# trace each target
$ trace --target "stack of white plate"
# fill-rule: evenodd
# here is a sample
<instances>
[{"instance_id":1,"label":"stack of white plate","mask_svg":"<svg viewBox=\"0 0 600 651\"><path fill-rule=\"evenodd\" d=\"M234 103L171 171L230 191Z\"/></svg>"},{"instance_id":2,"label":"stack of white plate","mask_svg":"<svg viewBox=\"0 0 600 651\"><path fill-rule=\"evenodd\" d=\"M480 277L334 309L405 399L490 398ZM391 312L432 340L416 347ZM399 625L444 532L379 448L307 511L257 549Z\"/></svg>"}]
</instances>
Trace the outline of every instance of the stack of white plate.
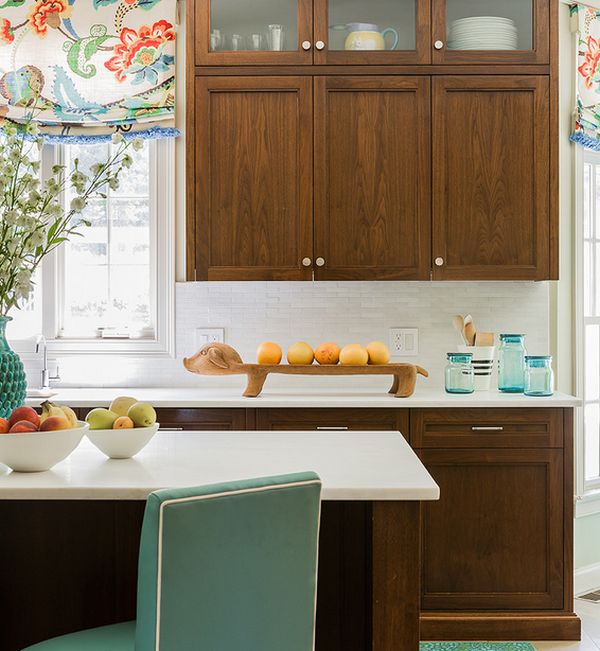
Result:
<instances>
[{"instance_id":1,"label":"stack of white plate","mask_svg":"<svg viewBox=\"0 0 600 651\"><path fill-rule=\"evenodd\" d=\"M448 48L459 50L518 50L518 35L516 26L514 21L508 18L489 16L463 18L453 21L450 28Z\"/></svg>"}]
</instances>

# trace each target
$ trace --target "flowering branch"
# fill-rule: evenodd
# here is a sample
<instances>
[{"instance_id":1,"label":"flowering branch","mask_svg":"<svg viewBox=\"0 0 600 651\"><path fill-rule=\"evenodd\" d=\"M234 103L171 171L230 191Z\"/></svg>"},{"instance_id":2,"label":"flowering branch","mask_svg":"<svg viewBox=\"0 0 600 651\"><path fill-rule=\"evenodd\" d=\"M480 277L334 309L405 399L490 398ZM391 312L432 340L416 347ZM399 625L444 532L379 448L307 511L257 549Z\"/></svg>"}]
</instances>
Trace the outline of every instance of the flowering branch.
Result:
<instances>
[{"instance_id":1,"label":"flowering branch","mask_svg":"<svg viewBox=\"0 0 600 651\"><path fill-rule=\"evenodd\" d=\"M10 123L3 127L3 135L0 139L0 315L5 315L28 299L34 287L33 277L43 258L72 237L81 235L80 227L91 225L81 214L91 198L105 197L101 190L106 186L117 190L121 172L132 165L133 160L127 151L130 145L137 151L144 145L139 138L127 143L119 133L112 138L117 147L107 161L92 164L89 176L79 169L79 160L75 159L73 169L69 170L63 165L53 165L50 177L41 183L39 153L43 145L36 123L31 118L21 127L28 137L23 137L18 128ZM67 188L72 188L76 194L68 207L63 206L62 199Z\"/></svg>"}]
</instances>

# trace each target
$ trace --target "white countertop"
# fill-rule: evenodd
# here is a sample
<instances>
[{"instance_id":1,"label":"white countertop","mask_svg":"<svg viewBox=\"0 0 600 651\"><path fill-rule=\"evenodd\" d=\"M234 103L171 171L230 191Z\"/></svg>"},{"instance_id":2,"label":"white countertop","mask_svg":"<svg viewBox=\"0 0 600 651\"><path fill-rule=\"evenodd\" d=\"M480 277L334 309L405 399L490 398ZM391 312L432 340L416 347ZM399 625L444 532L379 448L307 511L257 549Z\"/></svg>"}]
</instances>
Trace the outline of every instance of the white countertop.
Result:
<instances>
[{"instance_id":1,"label":"white countertop","mask_svg":"<svg viewBox=\"0 0 600 651\"><path fill-rule=\"evenodd\" d=\"M49 471L41 473L14 473L0 463L0 499L129 500L144 500L149 493L160 488L193 486L312 470L318 473L323 483L323 500L439 500L439 488L401 434L397 432L191 432L181 433L159 432L144 450L131 460L109 460L84 437L80 445L69 458Z\"/></svg>"},{"instance_id":2,"label":"white countertop","mask_svg":"<svg viewBox=\"0 0 600 651\"><path fill-rule=\"evenodd\" d=\"M216 407L241 408L295 407L306 408L316 407L403 408L481 407L485 408L500 407L576 407L581 405L581 400L570 395L558 393L549 398L529 397L517 394L503 394L497 391L481 392L463 396L447 394L442 388L433 388L425 386L421 383L410 398L397 398L382 391L368 390L313 390L266 390L258 398L244 398L240 388L225 389L188 388L74 388L57 389L57 395L50 400L73 407L108 407L113 398L120 395L129 395L158 407L212 408ZM27 404L39 405L44 398L28 399Z\"/></svg>"}]
</instances>

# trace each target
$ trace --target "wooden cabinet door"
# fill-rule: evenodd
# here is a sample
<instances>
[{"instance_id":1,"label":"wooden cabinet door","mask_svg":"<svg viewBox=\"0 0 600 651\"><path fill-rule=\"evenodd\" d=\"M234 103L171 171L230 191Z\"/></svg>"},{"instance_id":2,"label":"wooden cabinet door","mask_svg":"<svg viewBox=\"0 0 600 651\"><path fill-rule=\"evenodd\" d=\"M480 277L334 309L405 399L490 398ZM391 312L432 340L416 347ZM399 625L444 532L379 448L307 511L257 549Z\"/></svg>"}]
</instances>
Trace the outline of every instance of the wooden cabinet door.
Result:
<instances>
[{"instance_id":1,"label":"wooden cabinet door","mask_svg":"<svg viewBox=\"0 0 600 651\"><path fill-rule=\"evenodd\" d=\"M440 501L423 505L422 559L423 563L422 606L424 610L456 611L561 609L564 605L563 586L563 470L562 451L557 449L545 450L534 449L442 450L419 450L419 456L440 487Z\"/></svg>"},{"instance_id":2,"label":"wooden cabinet door","mask_svg":"<svg viewBox=\"0 0 600 651\"><path fill-rule=\"evenodd\" d=\"M497 2L499 0L433 0L432 8L433 64L548 64L550 56L550 10L551 0L522 0ZM493 49L486 36L498 39L501 49ZM485 49L475 49L478 41L484 44ZM511 43L511 31L513 31L515 41ZM558 9L554 5L553 12L558 16ZM495 24L490 26L490 15ZM482 25L487 16L487 26Z\"/></svg>"},{"instance_id":3,"label":"wooden cabinet door","mask_svg":"<svg viewBox=\"0 0 600 651\"><path fill-rule=\"evenodd\" d=\"M550 214L549 78L534 76L447 76L433 79L433 279L482 280L541 280L549 278L551 237L554 233L555 216Z\"/></svg>"},{"instance_id":4,"label":"wooden cabinet door","mask_svg":"<svg viewBox=\"0 0 600 651\"><path fill-rule=\"evenodd\" d=\"M312 276L312 93L312 81L309 77L219 77L197 78L195 114L196 136L195 168L196 212L195 234L196 244L196 279L201 280L310 280Z\"/></svg>"},{"instance_id":5,"label":"wooden cabinet door","mask_svg":"<svg viewBox=\"0 0 600 651\"><path fill-rule=\"evenodd\" d=\"M318 280L359 280L428 279L430 266L430 80L426 77L391 77L320 77L315 79L315 275Z\"/></svg>"},{"instance_id":6,"label":"wooden cabinet door","mask_svg":"<svg viewBox=\"0 0 600 651\"><path fill-rule=\"evenodd\" d=\"M158 408L157 413L158 420L161 426L161 431L166 430L180 431L179 430L207 431L246 430L246 410L241 408Z\"/></svg>"}]
</instances>

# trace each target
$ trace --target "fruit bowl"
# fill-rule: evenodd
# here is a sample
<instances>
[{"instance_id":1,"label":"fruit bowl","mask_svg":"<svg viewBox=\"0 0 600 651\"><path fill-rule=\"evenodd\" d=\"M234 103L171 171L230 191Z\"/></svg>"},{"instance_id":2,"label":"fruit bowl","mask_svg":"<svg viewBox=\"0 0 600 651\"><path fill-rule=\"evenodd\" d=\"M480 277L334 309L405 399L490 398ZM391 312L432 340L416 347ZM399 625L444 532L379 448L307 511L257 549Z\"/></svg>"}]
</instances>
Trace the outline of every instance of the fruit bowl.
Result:
<instances>
[{"instance_id":1,"label":"fruit bowl","mask_svg":"<svg viewBox=\"0 0 600 651\"><path fill-rule=\"evenodd\" d=\"M48 431L7 434L0 435L0 462L17 472L41 472L46 471L65 459L76 449L89 426L86 422L78 421L78 427L67 429Z\"/></svg>"},{"instance_id":2,"label":"fruit bowl","mask_svg":"<svg viewBox=\"0 0 600 651\"><path fill-rule=\"evenodd\" d=\"M156 433L160 427L159 423L156 423L149 427L144 427L124 429L105 429L87 430L87 438L102 452L111 459L128 459L139 453L150 441Z\"/></svg>"}]
</instances>

